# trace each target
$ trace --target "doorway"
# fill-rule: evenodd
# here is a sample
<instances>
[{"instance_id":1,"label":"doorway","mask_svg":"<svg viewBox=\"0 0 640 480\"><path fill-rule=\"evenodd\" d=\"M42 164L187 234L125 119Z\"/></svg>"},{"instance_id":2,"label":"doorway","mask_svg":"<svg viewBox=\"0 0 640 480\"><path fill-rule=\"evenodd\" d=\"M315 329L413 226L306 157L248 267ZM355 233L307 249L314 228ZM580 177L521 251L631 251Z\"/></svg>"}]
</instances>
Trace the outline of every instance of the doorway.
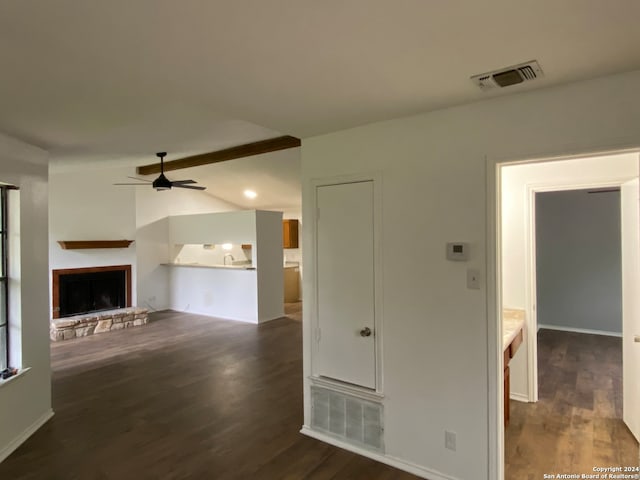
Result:
<instances>
[{"instance_id":1,"label":"doorway","mask_svg":"<svg viewBox=\"0 0 640 480\"><path fill-rule=\"evenodd\" d=\"M536 233L535 217L536 195L545 192L586 188L599 189L619 188L622 184L638 176L638 154L634 152L621 154L498 165L500 184L498 189L499 223L501 230L498 260L502 281L497 283L503 300L498 308L521 309L526 319L525 342L510 364L511 382L510 399L522 402L515 403L512 412L525 417L525 421L517 423L516 428L520 428L516 435L521 444L519 448L521 453L520 464L508 466L509 477L529 472L541 476L546 472L563 473L583 473L572 471L581 455L588 455L590 465L592 451L571 438L566 420L578 422L580 418L549 412L547 406L538 403L538 330L541 312L538 308L536 285ZM553 462L550 457L557 452L557 448L548 451L538 442L526 440L536 438L536 427L544 427L556 437L573 443L572 447L578 451L572 456L565 456L564 462ZM545 415L557 416L546 424L540 420ZM568 401L564 403L569 408L576 409L581 407ZM505 441L514 441L514 435L505 435ZM527 425L526 419L535 420Z\"/></svg>"}]
</instances>

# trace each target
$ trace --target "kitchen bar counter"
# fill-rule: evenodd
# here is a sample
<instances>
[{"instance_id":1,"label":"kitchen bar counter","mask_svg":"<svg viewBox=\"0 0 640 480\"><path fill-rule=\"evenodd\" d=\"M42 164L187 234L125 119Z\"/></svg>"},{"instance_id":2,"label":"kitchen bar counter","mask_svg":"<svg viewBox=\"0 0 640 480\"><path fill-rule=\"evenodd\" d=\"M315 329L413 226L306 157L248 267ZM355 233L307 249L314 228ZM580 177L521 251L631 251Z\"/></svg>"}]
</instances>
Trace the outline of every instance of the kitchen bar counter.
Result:
<instances>
[{"instance_id":1,"label":"kitchen bar counter","mask_svg":"<svg viewBox=\"0 0 640 480\"><path fill-rule=\"evenodd\" d=\"M524 310L514 309L503 309L503 351L511 344L518 334L522 331L524 326L525 314Z\"/></svg>"},{"instance_id":2,"label":"kitchen bar counter","mask_svg":"<svg viewBox=\"0 0 640 480\"><path fill-rule=\"evenodd\" d=\"M178 267L206 268L211 269L219 269L242 270L256 270L256 268L251 265L210 265L195 263L162 263L163 266Z\"/></svg>"},{"instance_id":3,"label":"kitchen bar counter","mask_svg":"<svg viewBox=\"0 0 640 480\"><path fill-rule=\"evenodd\" d=\"M165 263L163 268L167 269L170 308L174 310L226 319L243 321L253 323L259 323L258 275L259 271L255 269L248 269L245 265L237 266L218 266L193 263Z\"/></svg>"}]
</instances>

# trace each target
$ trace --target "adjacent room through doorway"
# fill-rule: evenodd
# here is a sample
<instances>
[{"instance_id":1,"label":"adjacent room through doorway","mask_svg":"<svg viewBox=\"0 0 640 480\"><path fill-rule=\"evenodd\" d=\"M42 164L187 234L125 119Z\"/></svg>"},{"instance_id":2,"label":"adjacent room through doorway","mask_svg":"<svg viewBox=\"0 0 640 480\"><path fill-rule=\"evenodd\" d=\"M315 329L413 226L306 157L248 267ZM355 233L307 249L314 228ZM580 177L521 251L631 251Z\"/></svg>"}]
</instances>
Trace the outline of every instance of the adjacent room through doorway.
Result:
<instances>
[{"instance_id":1,"label":"adjacent room through doorway","mask_svg":"<svg viewBox=\"0 0 640 480\"><path fill-rule=\"evenodd\" d=\"M621 188L638 177L638 153L633 153L502 165L500 174L502 298L506 333L508 319L515 311L523 318L522 333L525 340L513 356L505 357L505 411L508 424L505 428L505 478L520 478L547 473L591 473L594 465L601 463L621 465L638 460L638 444L632 433L636 414L631 396L623 397L624 380L636 366L628 360L623 366L623 343L634 341L629 322L638 316L627 308L627 333L623 327L623 247L630 233L638 229L637 213L621 217ZM637 269L637 263L627 259L627 268ZM636 395L636 388L628 386L628 395ZM628 274L627 289L633 280ZM632 353L627 346L625 358Z\"/></svg>"}]
</instances>

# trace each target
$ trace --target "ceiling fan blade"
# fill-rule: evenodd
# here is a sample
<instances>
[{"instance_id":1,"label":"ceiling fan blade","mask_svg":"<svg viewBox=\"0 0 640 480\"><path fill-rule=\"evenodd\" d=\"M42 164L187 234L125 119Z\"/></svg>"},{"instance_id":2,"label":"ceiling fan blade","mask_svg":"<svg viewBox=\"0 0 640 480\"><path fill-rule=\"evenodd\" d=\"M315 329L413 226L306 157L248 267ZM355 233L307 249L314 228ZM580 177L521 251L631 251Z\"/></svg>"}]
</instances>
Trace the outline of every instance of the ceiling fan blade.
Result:
<instances>
[{"instance_id":1,"label":"ceiling fan blade","mask_svg":"<svg viewBox=\"0 0 640 480\"><path fill-rule=\"evenodd\" d=\"M180 184L172 184L172 187L179 188L183 188L199 190L205 190L206 188L207 187L196 186Z\"/></svg>"},{"instance_id":2,"label":"ceiling fan blade","mask_svg":"<svg viewBox=\"0 0 640 480\"><path fill-rule=\"evenodd\" d=\"M206 187L192 185L198 183L191 179L171 181L164 176L163 169L163 162L166 152L159 152L155 155L160 159L160 176L153 181L137 177L129 176L126 177L143 183L114 183L114 185L151 186L157 190L167 190L173 187L178 188L184 188L198 190L205 190Z\"/></svg>"},{"instance_id":3,"label":"ceiling fan blade","mask_svg":"<svg viewBox=\"0 0 640 480\"><path fill-rule=\"evenodd\" d=\"M151 183L153 181L149 180L140 178L131 176L127 176L127 178L128 178L140 181L145 182Z\"/></svg>"}]
</instances>

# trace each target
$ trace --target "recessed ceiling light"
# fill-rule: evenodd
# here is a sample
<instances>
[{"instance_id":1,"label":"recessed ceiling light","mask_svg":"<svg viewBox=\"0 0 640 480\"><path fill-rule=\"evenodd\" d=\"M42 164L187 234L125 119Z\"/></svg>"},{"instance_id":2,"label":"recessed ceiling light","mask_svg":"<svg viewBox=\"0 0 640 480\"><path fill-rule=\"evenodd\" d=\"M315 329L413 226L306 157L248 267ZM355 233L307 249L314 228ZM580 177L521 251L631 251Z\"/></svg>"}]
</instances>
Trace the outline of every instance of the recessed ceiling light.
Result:
<instances>
[{"instance_id":1,"label":"recessed ceiling light","mask_svg":"<svg viewBox=\"0 0 640 480\"><path fill-rule=\"evenodd\" d=\"M250 190L246 190L242 193L244 193L244 196L248 198L253 199L257 197L257 193L254 191Z\"/></svg>"}]
</instances>

